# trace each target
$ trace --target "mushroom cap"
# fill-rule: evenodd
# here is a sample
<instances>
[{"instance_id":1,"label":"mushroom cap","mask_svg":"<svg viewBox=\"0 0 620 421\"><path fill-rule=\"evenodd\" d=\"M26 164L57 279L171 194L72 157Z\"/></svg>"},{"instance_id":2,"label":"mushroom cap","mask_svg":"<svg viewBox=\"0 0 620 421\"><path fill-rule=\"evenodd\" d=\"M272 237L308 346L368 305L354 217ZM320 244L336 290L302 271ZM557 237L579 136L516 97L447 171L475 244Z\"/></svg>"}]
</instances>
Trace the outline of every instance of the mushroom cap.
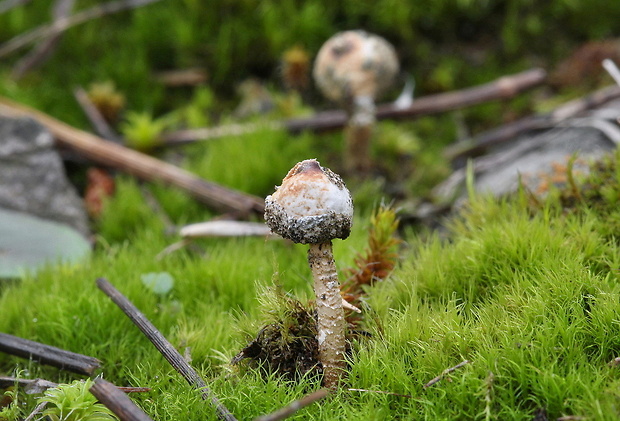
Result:
<instances>
[{"instance_id":1,"label":"mushroom cap","mask_svg":"<svg viewBox=\"0 0 620 421\"><path fill-rule=\"evenodd\" d=\"M275 192L265 199L265 221L272 231L296 243L309 244L315 244L325 242L337 238L345 239L349 236L352 224L353 208L351 195L340 177L327 168L322 168L316 159L310 159L298 163L291 169Z\"/></svg>"},{"instance_id":2,"label":"mushroom cap","mask_svg":"<svg viewBox=\"0 0 620 421\"><path fill-rule=\"evenodd\" d=\"M338 33L326 41L319 51L314 64L313 75L316 83L326 97L337 102L350 101L353 97L368 96L374 100L391 86L399 70L399 62L395 51L392 45L382 37L360 30L353 30Z\"/></svg>"}]
</instances>

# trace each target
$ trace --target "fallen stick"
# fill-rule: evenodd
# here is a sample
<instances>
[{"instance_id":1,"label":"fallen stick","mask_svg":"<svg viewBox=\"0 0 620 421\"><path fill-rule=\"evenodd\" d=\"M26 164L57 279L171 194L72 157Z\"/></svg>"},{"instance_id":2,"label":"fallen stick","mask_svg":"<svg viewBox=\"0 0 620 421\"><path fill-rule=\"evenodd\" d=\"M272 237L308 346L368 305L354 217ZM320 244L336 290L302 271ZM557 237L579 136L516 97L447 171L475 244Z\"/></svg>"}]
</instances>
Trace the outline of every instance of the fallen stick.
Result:
<instances>
[{"instance_id":1,"label":"fallen stick","mask_svg":"<svg viewBox=\"0 0 620 421\"><path fill-rule=\"evenodd\" d=\"M260 123L230 124L213 127L209 127L190 129L186 129L169 132L162 134L162 141L164 146L175 146L187 144L202 140L207 140L219 138L226 136L239 136L256 132L260 130L279 130L286 129L286 122L274 121L276 122Z\"/></svg>"},{"instance_id":2,"label":"fallen stick","mask_svg":"<svg viewBox=\"0 0 620 421\"><path fill-rule=\"evenodd\" d=\"M1 14L17 6L26 4L30 2L32 0L5 0L1 2L0 3L0 14Z\"/></svg>"},{"instance_id":3,"label":"fallen stick","mask_svg":"<svg viewBox=\"0 0 620 421\"><path fill-rule=\"evenodd\" d=\"M33 409L33 411L23 420L26 421L30 421L34 420L34 417L38 415L42 412L49 402L48 401L44 401L40 403Z\"/></svg>"},{"instance_id":4,"label":"fallen stick","mask_svg":"<svg viewBox=\"0 0 620 421\"><path fill-rule=\"evenodd\" d=\"M505 76L485 84L461 90L422 97L415 100L408 107L401 107L393 103L378 105L376 117L379 120L387 119L398 120L411 119L422 116L441 113L494 100L508 99L526 90L542 84L546 78L546 71L536 68L509 76ZM288 120L259 125L254 123L246 124L237 124L208 128L189 129L167 133L163 135L165 144L174 145L186 144L200 140L212 139L228 135L240 135L250 133L260 129L278 130L283 129L293 134L298 134L304 131L323 132L343 128L347 123L348 118L345 110L331 110L318 113L311 117Z\"/></svg>"},{"instance_id":5,"label":"fallen stick","mask_svg":"<svg viewBox=\"0 0 620 421\"><path fill-rule=\"evenodd\" d=\"M216 211L229 212L245 218L254 213L262 214L264 210L264 202L262 198L236 191L205 180L185 170L150 156L103 139L90 133L76 129L44 113L0 97L0 114L9 117L30 117L42 123L54 135L58 144L68 147L99 164L116 168L148 181L161 181L183 189L191 195Z\"/></svg>"},{"instance_id":6,"label":"fallen stick","mask_svg":"<svg viewBox=\"0 0 620 421\"><path fill-rule=\"evenodd\" d=\"M44 39L31 51L22 58L13 68L12 75L13 79L19 79L33 68L45 62L52 54L62 37L62 32L57 32L50 35ZM57 0L52 9L52 13L54 20L66 19L70 14L74 4L75 0Z\"/></svg>"},{"instance_id":7,"label":"fallen stick","mask_svg":"<svg viewBox=\"0 0 620 421\"><path fill-rule=\"evenodd\" d=\"M258 417L253 421L279 421L289 417L301 409L315 402L324 398L331 392L326 389L320 389L298 400L292 402L288 405L272 413Z\"/></svg>"},{"instance_id":8,"label":"fallen stick","mask_svg":"<svg viewBox=\"0 0 620 421\"><path fill-rule=\"evenodd\" d=\"M437 114L490 101L510 98L523 91L542 84L546 78L546 71L536 68L509 76L505 76L491 82L462 90L421 97L415 100L407 107L399 107L391 103L378 106L376 116L378 120L389 119L397 120L410 119L424 115ZM323 131L337 129L345 126L347 119L346 113L340 110L321 113L308 119L288 120L285 125L288 131L296 133L306 130Z\"/></svg>"},{"instance_id":9,"label":"fallen stick","mask_svg":"<svg viewBox=\"0 0 620 421\"><path fill-rule=\"evenodd\" d=\"M38 378L34 379L25 379L13 377L0 376L0 389L5 389L13 386L17 386L22 388L28 393L41 393L47 389L52 388L58 386L58 384L50 381Z\"/></svg>"},{"instance_id":10,"label":"fallen stick","mask_svg":"<svg viewBox=\"0 0 620 421\"><path fill-rule=\"evenodd\" d=\"M414 398L414 396L406 394L402 394L398 393L385 391L375 390L362 389L354 388L349 388L348 391L363 392L371 393L382 394L400 397L410 398Z\"/></svg>"},{"instance_id":11,"label":"fallen stick","mask_svg":"<svg viewBox=\"0 0 620 421\"><path fill-rule=\"evenodd\" d=\"M5 56L41 38L54 36L63 32L72 27L103 16L119 12L128 9L140 7L161 0L119 0L97 5L64 18L55 20L50 24L40 26L26 33L19 35L0 45L0 58Z\"/></svg>"},{"instance_id":12,"label":"fallen stick","mask_svg":"<svg viewBox=\"0 0 620 421\"><path fill-rule=\"evenodd\" d=\"M434 378L427 383L423 385L423 388L426 389L432 386L442 380L445 376L454 371L470 363L470 361L469 360L465 360L460 363L443 371L440 375Z\"/></svg>"},{"instance_id":13,"label":"fallen stick","mask_svg":"<svg viewBox=\"0 0 620 421\"><path fill-rule=\"evenodd\" d=\"M72 352L37 342L28 340L4 333L0 333L0 351L13 355L39 362L39 363L53 366L80 374L91 375L100 367L100 361L95 358Z\"/></svg>"},{"instance_id":14,"label":"fallen stick","mask_svg":"<svg viewBox=\"0 0 620 421\"><path fill-rule=\"evenodd\" d=\"M129 318L142 332L152 343L155 347L166 359L187 381L191 386L200 391L203 400L209 400L215 408L220 418L227 421L236 421L236 419L229 411L213 394L204 381L198 374L186 361L183 357L144 315L125 297L117 290L105 278L100 278L96 280L97 287L106 294Z\"/></svg>"},{"instance_id":15,"label":"fallen stick","mask_svg":"<svg viewBox=\"0 0 620 421\"><path fill-rule=\"evenodd\" d=\"M127 395L113 384L101 378L96 378L89 390L99 401L109 409L123 421L153 421L146 413L127 397Z\"/></svg>"},{"instance_id":16,"label":"fallen stick","mask_svg":"<svg viewBox=\"0 0 620 421\"><path fill-rule=\"evenodd\" d=\"M454 161L481 154L487 148L501 144L529 131L547 129L561 122L574 117L583 112L600 106L612 100L620 98L620 86L614 85L602 89L584 97L566 103L548 113L530 116L480 134L464 146L457 145L446 150L445 155L450 159Z\"/></svg>"},{"instance_id":17,"label":"fallen stick","mask_svg":"<svg viewBox=\"0 0 620 421\"><path fill-rule=\"evenodd\" d=\"M102 138L117 143L121 143L119 135L115 133L98 109L93 103L84 89L78 86L73 92L75 98L97 134Z\"/></svg>"},{"instance_id":18,"label":"fallen stick","mask_svg":"<svg viewBox=\"0 0 620 421\"><path fill-rule=\"evenodd\" d=\"M37 393L41 393L47 389L56 387L60 384L39 378L33 379L27 379L5 376L0 376L0 389L4 389L16 385L24 389L27 394ZM141 393L150 392L152 388L144 387L116 387L126 393Z\"/></svg>"}]
</instances>

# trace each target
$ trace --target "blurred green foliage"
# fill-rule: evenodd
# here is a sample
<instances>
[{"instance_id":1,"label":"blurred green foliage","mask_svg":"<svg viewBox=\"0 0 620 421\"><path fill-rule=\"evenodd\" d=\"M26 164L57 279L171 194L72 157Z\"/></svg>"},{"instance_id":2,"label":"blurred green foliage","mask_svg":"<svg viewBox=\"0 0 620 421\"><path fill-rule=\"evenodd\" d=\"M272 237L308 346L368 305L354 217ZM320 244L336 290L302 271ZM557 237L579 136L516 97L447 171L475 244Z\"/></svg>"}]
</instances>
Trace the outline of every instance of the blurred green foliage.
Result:
<instances>
[{"instance_id":1,"label":"blurred green foliage","mask_svg":"<svg viewBox=\"0 0 620 421\"><path fill-rule=\"evenodd\" d=\"M534 54L553 60L578 42L613 36L620 10L620 3L601 0L586 2L571 0L555 0L541 3L530 0L441 0L430 2L413 2L406 0L353 1L331 2L225 0L206 2L194 0L164 1L97 19L68 30L53 57L38 71L19 83L19 92L11 91L11 82L0 82L0 94L17 94L45 110L72 122L79 121L67 89L99 80L112 80L127 94L130 108L149 109L156 113L172 109L192 95L170 97L167 88L154 81L153 76L158 71L201 66L209 72L209 83L218 95L230 99L238 82L252 76L275 80L280 59L288 48L298 45L314 54L325 40L339 30L362 28L382 35L395 45L405 70L415 75L421 90L451 89L489 80L495 73L525 66L524 62ZM48 22L50 2L30 2L0 15L0 42ZM20 50L0 62L0 75L8 70L25 50ZM82 10L102 2L91 0L76 1L76 10Z\"/></svg>"}]
</instances>

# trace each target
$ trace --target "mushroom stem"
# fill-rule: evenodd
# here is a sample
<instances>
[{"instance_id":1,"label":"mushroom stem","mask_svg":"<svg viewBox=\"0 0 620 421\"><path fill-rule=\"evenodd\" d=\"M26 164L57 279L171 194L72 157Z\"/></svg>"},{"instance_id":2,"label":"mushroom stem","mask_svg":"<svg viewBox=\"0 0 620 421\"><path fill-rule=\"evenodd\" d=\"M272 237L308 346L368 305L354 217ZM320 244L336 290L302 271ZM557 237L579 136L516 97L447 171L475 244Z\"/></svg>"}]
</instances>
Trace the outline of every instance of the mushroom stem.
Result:
<instances>
[{"instance_id":1,"label":"mushroom stem","mask_svg":"<svg viewBox=\"0 0 620 421\"><path fill-rule=\"evenodd\" d=\"M344 160L347 173L359 176L367 176L372 166L371 154L370 152L371 140L373 133L376 120L376 107L373 98L368 96L362 96L353 99L353 103L345 133L345 149Z\"/></svg>"},{"instance_id":2,"label":"mushroom stem","mask_svg":"<svg viewBox=\"0 0 620 421\"><path fill-rule=\"evenodd\" d=\"M334 390L338 387L339 382L346 370L345 353L345 321L339 282L334 260L331 240L316 244L311 244L308 253L308 260L314 279L314 288L316 296L317 324L319 352L319 358L322 364L324 376L323 385L327 388Z\"/></svg>"}]
</instances>

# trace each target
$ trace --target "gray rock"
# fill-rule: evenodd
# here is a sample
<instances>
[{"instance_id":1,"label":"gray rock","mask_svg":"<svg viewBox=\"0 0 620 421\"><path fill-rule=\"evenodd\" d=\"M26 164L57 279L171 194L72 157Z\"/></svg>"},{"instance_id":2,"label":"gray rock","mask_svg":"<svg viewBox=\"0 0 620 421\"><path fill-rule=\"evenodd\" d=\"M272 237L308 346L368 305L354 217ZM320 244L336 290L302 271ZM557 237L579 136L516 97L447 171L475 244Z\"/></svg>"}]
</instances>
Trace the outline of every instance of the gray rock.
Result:
<instances>
[{"instance_id":1,"label":"gray rock","mask_svg":"<svg viewBox=\"0 0 620 421\"><path fill-rule=\"evenodd\" d=\"M489 192L499 196L516 191L520 179L527 188L533 191L537 190L545 180L555 176L558 180L562 179L562 174L554 174L565 168L572 156L576 156L574 171L586 171L588 161L597 159L606 153L614 149L615 145L600 131L592 128L582 127L572 127L561 129L554 129L541 135L531 138L522 140L509 149L497 152L486 159L482 164L491 165L477 173L475 181L476 190L484 193Z\"/></svg>"},{"instance_id":2,"label":"gray rock","mask_svg":"<svg viewBox=\"0 0 620 421\"><path fill-rule=\"evenodd\" d=\"M575 173L587 171L588 163L615 149L620 133L617 128L601 119L575 120L566 123L561 127L555 127L539 134L524 136L472 161L474 172L474 189L480 193L490 193L497 196L508 194L516 191L520 181L531 191L543 191L546 183L557 180L561 183L567 164L574 154L576 158L573 168ZM454 200L458 203L466 197L465 187L467 168L461 168L453 173L448 179L434 189L435 196L443 203Z\"/></svg>"},{"instance_id":3,"label":"gray rock","mask_svg":"<svg viewBox=\"0 0 620 421\"><path fill-rule=\"evenodd\" d=\"M54 148L54 143L51 134L35 121L27 118L13 119L0 117L0 207L23 212L42 218L64 223L74 228L85 236L89 234L88 218L82 202L74 187L67 179L62 161Z\"/></svg>"}]
</instances>

